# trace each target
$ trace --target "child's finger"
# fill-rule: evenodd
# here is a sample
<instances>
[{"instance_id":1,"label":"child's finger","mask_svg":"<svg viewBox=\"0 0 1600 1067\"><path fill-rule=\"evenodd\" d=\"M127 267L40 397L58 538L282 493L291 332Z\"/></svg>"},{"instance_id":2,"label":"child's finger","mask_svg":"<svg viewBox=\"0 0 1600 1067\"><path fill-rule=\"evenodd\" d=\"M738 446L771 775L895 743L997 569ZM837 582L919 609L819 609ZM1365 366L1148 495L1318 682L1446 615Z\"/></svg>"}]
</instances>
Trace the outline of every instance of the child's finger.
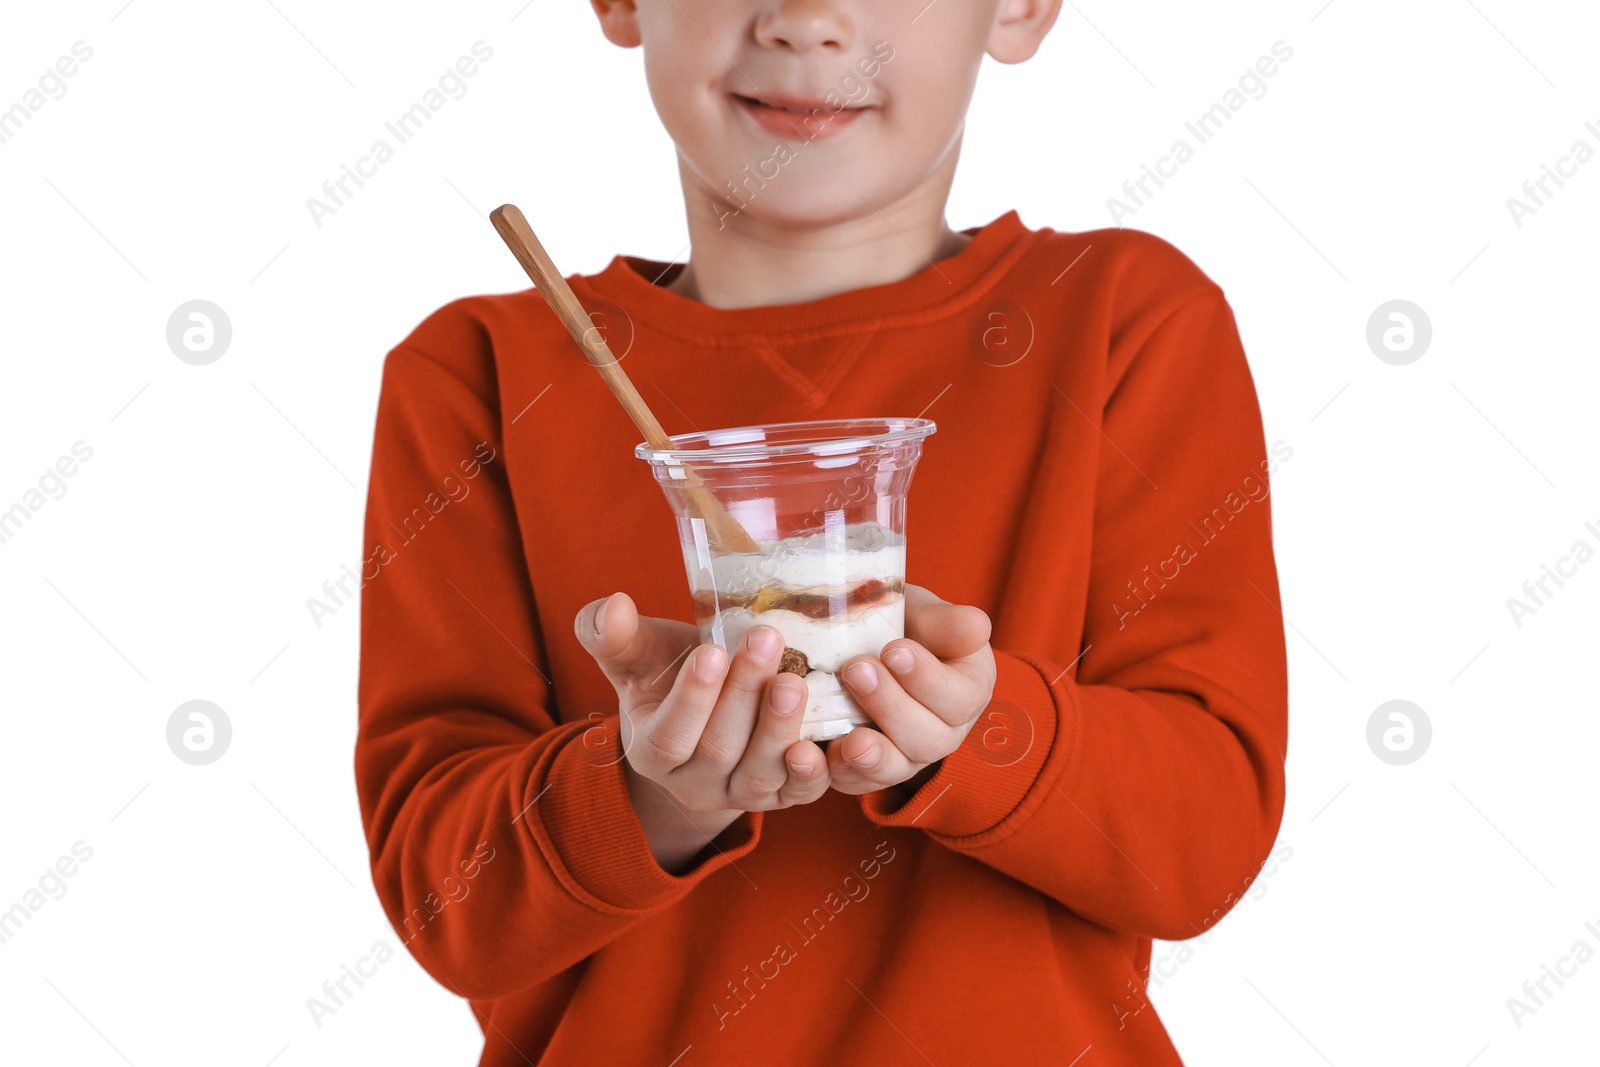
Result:
<instances>
[{"instance_id":1,"label":"child's finger","mask_svg":"<svg viewBox=\"0 0 1600 1067\"><path fill-rule=\"evenodd\" d=\"M730 773L740 762L750 744L768 679L774 675L784 646L783 637L775 628L764 624L752 627L735 646L732 662L696 749L695 760L718 781L726 781Z\"/></svg>"},{"instance_id":2,"label":"child's finger","mask_svg":"<svg viewBox=\"0 0 1600 1067\"><path fill-rule=\"evenodd\" d=\"M873 729L860 727L841 738L831 742L827 751L828 770L833 788L848 794L861 794L892 786L911 777L919 768L885 736Z\"/></svg>"},{"instance_id":3,"label":"child's finger","mask_svg":"<svg viewBox=\"0 0 1600 1067\"><path fill-rule=\"evenodd\" d=\"M938 658L946 660L963 657L978 651L991 640L992 624L987 614L977 607L950 603L924 587L908 583L905 587L905 635L919 642Z\"/></svg>"},{"instance_id":4,"label":"child's finger","mask_svg":"<svg viewBox=\"0 0 1600 1067\"><path fill-rule=\"evenodd\" d=\"M659 780L691 760L720 691L728 657L724 650L712 643L698 647L685 659L667 695L656 708L637 717L629 758L635 769L648 778Z\"/></svg>"},{"instance_id":5,"label":"child's finger","mask_svg":"<svg viewBox=\"0 0 1600 1067\"><path fill-rule=\"evenodd\" d=\"M908 694L891 672L880 661L870 657L860 657L847 662L839 676L857 702L882 733L913 763L926 764L943 757L949 751L952 725Z\"/></svg>"},{"instance_id":6,"label":"child's finger","mask_svg":"<svg viewBox=\"0 0 1600 1067\"><path fill-rule=\"evenodd\" d=\"M797 741L784 752L783 761L788 773L788 778L778 795L779 807L788 807L811 803L821 797L830 786L827 755L812 741Z\"/></svg>"},{"instance_id":7,"label":"child's finger","mask_svg":"<svg viewBox=\"0 0 1600 1067\"><path fill-rule=\"evenodd\" d=\"M969 672L943 662L916 641L895 640L884 647L880 659L903 691L913 700L935 713L943 722L952 727L963 727L976 718L986 704L979 681Z\"/></svg>"},{"instance_id":8,"label":"child's finger","mask_svg":"<svg viewBox=\"0 0 1600 1067\"><path fill-rule=\"evenodd\" d=\"M728 780L729 805L751 811L773 807L773 800L789 782L791 772L784 762L785 751L798 742L807 692L804 683L793 674L779 674L766 683L758 718L743 754ZM809 778L821 777L826 783L826 775L814 774Z\"/></svg>"}]
</instances>

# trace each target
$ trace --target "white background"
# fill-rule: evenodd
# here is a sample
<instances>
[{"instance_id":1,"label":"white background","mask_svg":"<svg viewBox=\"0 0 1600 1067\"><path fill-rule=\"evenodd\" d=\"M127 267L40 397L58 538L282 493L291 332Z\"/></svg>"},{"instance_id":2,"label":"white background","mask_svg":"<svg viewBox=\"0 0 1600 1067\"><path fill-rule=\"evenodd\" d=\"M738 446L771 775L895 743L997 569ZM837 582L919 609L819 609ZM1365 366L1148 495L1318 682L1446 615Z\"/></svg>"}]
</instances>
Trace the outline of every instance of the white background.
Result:
<instances>
[{"instance_id":1,"label":"white background","mask_svg":"<svg viewBox=\"0 0 1600 1067\"><path fill-rule=\"evenodd\" d=\"M354 606L314 624L305 600L356 560L382 355L428 312L458 295L526 286L483 214L505 200L521 204L564 271L597 271L619 250L673 260L687 242L670 144L649 107L637 54L608 46L581 0L317 5L301 0L10 5L0 37L0 108L11 106L79 39L94 55L0 151L2 325L0 509L11 507L80 439L94 454L0 551L5 717L0 909L10 908L80 839L94 854L0 951L0 1058L8 1062L264 1065L475 1062L481 1038L467 1008L400 953L319 1029L306 1000L381 939L398 946L371 890L352 780L357 638ZM983 73L948 219L966 228L1016 207L1027 225L1079 231L1109 224L1106 202L1281 39L1294 57L1128 224L1171 239L1225 288L1240 323L1272 439L1295 449L1274 478L1275 527L1292 659L1289 797L1280 839L1293 854L1151 994L1190 1064L1523 1064L1592 1060L1600 960L1584 966L1518 1027L1505 1002L1581 939L1600 952L1600 864L1595 855L1596 700L1591 679L1600 561L1587 564L1518 628L1505 602L1600 522L1594 467L1600 159L1588 164L1519 228L1505 202L1581 137L1600 150L1599 15L1592 5L1475 0L1083 3L1068 7L1036 61ZM319 229L304 204L480 38L495 54L426 128ZM224 707L235 733L224 759L203 768L176 760L163 734L173 708L198 697ZM1379 703L1399 697L1425 708L1434 738L1420 761L1391 767L1368 750L1365 723ZM1418 303L1433 321L1432 347L1409 366L1380 362L1364 340L1369 314L1396 297ZM179 362L164 339L171 311L197 297L226 309L232 347L208 367Z\"/></svg>"}]
</instances>

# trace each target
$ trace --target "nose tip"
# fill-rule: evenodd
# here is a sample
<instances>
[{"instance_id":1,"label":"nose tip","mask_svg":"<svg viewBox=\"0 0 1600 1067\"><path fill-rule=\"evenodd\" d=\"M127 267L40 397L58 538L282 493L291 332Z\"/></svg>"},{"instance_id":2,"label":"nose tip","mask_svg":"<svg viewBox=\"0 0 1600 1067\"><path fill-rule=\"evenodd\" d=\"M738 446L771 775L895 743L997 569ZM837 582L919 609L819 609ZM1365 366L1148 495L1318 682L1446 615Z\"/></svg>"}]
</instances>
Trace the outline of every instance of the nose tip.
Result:
<instances>
[{"instance_id":1,"label":"nose tip","mask_svg":"<svg viewBox=\"0 0 1600 1067\"><path fill-rule=\"evenodd\" d=\"M762 17L756 28L756 39L766 47L783 48L799 53L820 49L844 51L853 45L855 28L833 0L784 0Z\"/></svg>"}]
</instances>

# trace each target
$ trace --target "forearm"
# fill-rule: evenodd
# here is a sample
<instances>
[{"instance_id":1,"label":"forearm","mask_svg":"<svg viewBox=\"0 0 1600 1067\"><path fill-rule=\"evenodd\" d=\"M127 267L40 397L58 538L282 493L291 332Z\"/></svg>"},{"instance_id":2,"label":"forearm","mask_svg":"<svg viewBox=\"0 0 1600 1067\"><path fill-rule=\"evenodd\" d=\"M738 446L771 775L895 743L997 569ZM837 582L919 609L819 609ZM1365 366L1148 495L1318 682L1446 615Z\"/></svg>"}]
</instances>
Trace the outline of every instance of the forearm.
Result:
<instances>
[{"instance_id":1,"label":"forearm","mask_svg":"<svg viewBox=\"0 0 1600 1067\"><path fill-rule=\"evenodd\" d=\"M718 851L698 858L709 838L678 842L686 857L665 870L636 818L622 765L585 744L585 733L599 732L598 751L617 752L615 719L555 727L530 743L485 744L449 752L405 731L358 745L358 777L373 856L373 879L386 912L413 954L433 976L466 997L491 998L550 979L603 947L640 919L678 902L709 874L750 851L759 832L759 814L724 835Z\"/></svg>"},{"instance_id":2,"label":"forearm","mask_svg":"<svg viewBox=\"0 0 1600 1067\"><path fill-rule=\"evenodd\" d=\"M357 772L372 853L372 880L390 921L416 959L441 982L465 997L493 997L549 979L624 930L632 919L600 913L568 888L560 868L539 844L550 832L540 822L561 808L554 784L530 807L523 782L545 778L568 731L553 730L523 745L483 745L443 752L435 737L414 736L358 742Z\"/></svg>"},{"instance_id":3,"label":"forearm","mask_svg":"<svg viewBox=\"0 0 1600 1067\"><path fill-rule=\"evenodd\" d=\"M1278 703L1263 695L1256 701L1221 696L1204 701L1172 693L1133 691L1060 679L1060 667L1001 652L995 708L1005 707L1007 722L983 720L909 798L899 789L863 796L863 811L881 825L912 827L1024 883L1083 916L1108 927L1171 939L1192 936L1239 898L1270 849L1283 804L1282 758L1271 724Z\"/></svg>"}]
</instances>

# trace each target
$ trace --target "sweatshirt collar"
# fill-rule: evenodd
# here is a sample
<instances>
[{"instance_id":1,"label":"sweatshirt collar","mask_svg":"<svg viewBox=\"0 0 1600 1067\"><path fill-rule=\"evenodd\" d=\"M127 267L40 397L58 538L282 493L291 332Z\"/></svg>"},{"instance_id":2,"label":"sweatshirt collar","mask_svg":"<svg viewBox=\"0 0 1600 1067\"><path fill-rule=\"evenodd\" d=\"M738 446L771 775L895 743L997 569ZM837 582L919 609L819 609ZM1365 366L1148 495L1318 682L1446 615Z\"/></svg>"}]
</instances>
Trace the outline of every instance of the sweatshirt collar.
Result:
<instances>
[{"instance_id":1,"label":"sweatshirt collar","mask_svg":"<svg viewBox=\"0 0 1600 1067\"><path fill-rule=\"evenodd\" d=\"M826 333L869 325L884 325L899 317L927 312L961 297L972 298L974 288L985 288L1011 266L1029 242L1022 239L1040 234L1026 227L1014 208L984 225L963 230L974 238L956 254L934 262L904 279L796 303L727 309L711 307L664 288L682 270L682 265L619 253L600 273L572 278L573 285L621 308L636 322L668 334L691 339L737 338L795 331Z\"/></svg>"}]
</instances>

